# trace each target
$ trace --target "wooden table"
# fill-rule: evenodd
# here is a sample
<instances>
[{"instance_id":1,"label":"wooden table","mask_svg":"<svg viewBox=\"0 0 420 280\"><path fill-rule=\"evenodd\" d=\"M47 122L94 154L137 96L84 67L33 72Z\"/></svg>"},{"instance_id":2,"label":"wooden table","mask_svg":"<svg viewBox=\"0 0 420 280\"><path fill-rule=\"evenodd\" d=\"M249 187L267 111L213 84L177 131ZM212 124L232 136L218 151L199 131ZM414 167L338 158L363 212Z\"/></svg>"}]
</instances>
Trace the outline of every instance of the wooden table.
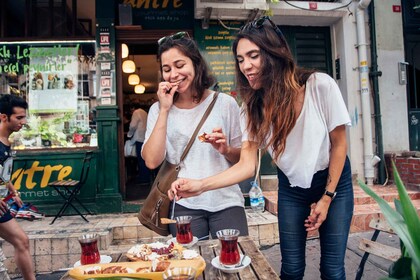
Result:
<instances>
[{"instance_id":1,"label":"wooden table","mask_svg":"<svg viewBox=\"0 0 420 280\"><path fill-rule=\"evenodd\" d=\"M279 279L279 277L261 252L250 237L240 237L238 243L241 254L248 255L251 259L251 264L247 267L239 272L234 274L227 274L213 267L211 261L215 256L219 255L220 249L220 242L217 240L212 240L200 241L191 248L199 252L206 262L206 267L202 275L196 279L203 280L236 279L262 280L264 279L268 280ZM126 257L124 253L112 255L112 262L124 262L129 261ZM60 280L72 280L66 273Z\"/></svg>"}]
</instances>

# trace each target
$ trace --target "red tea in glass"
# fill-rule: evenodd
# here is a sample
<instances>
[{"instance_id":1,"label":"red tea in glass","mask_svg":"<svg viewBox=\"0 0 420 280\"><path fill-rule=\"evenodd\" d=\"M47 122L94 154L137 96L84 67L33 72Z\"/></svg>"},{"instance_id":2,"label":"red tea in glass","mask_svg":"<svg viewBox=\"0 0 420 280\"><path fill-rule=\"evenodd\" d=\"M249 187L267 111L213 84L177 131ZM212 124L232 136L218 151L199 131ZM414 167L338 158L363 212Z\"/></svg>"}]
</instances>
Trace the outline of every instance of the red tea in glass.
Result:
<instances>
[{"instance_id":1,"label":"red tea in glass","mask_svg":"<svg viewBox=\"0 0 420 280\"><path fill-rule=\"evenodd\" d=\"M221 243L221 249L219 257L219 262L223 265L228 266L232 266L238 264L240 260L240 255L238 247L238 242L237 244L239 234L239 230L232 229L219 230L216 234Z\"/></svg>"},{"instance_id":2,"label":"red tea in glass","mask_svg":"<svg viewBox=\"0 0 420 280\"><path fill-rule=\"evenodd\" d=\"M193 240L193 235L191 229L191 223L192 217L190 216L178 216L180 217L176 217L177 222L176 225L177 231L176 235L176 239L179 244L187 244L192 242Z\"/></svg>"},{"instance_id":3,"label":"red tea in glass","mask_svg":"<svg viewBox=\"0 0 420 280\"><path fill-rule=\"evenodd\" d=\"M79 244L80 242L82 252L81 253L81 257L80 261L81 265L92 264L100 263L100 256L99 251L97 245L98 237L97 239L97 234L86 234L79 238Z\"/></svg>"}]
</instances>

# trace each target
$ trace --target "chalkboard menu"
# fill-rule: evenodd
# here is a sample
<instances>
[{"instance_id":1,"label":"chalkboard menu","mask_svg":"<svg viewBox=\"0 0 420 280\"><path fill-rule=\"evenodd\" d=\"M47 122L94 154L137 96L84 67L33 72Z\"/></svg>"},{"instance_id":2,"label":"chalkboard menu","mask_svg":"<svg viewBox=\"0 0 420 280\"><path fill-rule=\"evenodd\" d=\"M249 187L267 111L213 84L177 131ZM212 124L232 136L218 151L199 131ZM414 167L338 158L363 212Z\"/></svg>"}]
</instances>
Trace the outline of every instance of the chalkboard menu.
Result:
<instances>
[{"instance_id":1,"label":"chalkboard menu","mask_svg":"<svg viewBox=\"0 0 420 280\"><path fill-rule=\"evenodd\" d=\"M243 22L237 21L224 21L224 23L227 27L235 29L227 29L221 25L218 21L210 21L209 29L201 29L201 21L196 21L194 31L195 29L194 37L199 47L202 54L205 58L213 74L217 79L219 90L225 93L229 93L235 90L235 60L233 56L231 47L239 27L243 25Z\"/></svg>"}]
</instances>

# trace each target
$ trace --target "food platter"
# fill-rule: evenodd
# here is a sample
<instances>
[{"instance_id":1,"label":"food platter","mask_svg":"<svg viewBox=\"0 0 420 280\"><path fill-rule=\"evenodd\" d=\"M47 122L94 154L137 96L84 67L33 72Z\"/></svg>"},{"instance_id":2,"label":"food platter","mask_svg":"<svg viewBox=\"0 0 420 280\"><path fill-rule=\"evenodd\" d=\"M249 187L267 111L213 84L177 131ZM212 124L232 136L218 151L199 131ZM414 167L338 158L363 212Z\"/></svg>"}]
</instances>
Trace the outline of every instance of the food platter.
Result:
<instances>
[{"instance_id":1,"label":"food platter","mask_svg":"<svg viewBox=\"0 0 420 280\"><path fill-rule=\"evenodd\" d=\"M163 269L162 271L152 272L152 261L137 261L135 262L109 263L107 264L94 264L76 267L69 271L69 276L77 280L100 279L111 279L115 277L119 278L160 280L162 279ZM196 258L188 260L168 260L169 265L165 269L172 267L193 267L197 272L197 277L201 274L205 268L206 265L204 260L200 255Z\"/></svg>"},{"instance_id":2,"label":"food platter","mask_svg":"<svg viewBox=\"0 0 420 280\"><path fill-rule=\"evenodd\" d=\"M175 242L169 242L165 243L159 242L144 244L137 244L129 249L125 256L131 261L152 261L156 259L161 261L164 260L186 260L193 259L199 257L199 253L194 250L188 250L182 245Z\"/></svg>"}]
</instances>

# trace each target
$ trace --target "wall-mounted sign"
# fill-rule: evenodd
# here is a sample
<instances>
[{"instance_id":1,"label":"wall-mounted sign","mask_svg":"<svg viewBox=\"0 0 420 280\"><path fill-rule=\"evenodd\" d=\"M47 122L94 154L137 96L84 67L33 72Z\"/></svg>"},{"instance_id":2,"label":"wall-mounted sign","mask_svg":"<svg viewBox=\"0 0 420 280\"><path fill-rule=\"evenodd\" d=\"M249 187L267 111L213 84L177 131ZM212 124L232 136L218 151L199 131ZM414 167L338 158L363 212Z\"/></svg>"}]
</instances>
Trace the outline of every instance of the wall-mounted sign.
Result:
<instances>
[{"instance_id":1,"label":"wall-mounted sign","mask_svg":"<svg viewBox=\"0 0 420 280\"><path fill-rule=\"evenodd\" d=\"M145 0L120 0L119 3L132 5L132 25L140 25L144 29L192 29L194 18L194 1L190 0L175 0L167 1Z\"/></svg>"},{"instance_id":2,"label":"wall-mounted sign","mask_svg":"<svg viewBox=\"0 0 420 280\"><path fill-rule=\"evenodd\" d=\"M231 47L236 34L237 30L224 28L221 24L216 21L210 21L208 29L202 29L200 20L196 22L194 37L198 44L201 52L205 58L213 74L217 79L219 90L226 93L229 93L235 90L235 60L233 56ZM243 25L243 22L237 21L226 21L224 24L232 28L238 28Z\"/></svg>"},{"instance_id":3,"label":"wall-mounted sign","mask_svg":"<svg viewBox=\"0 0 420 280\"><path fill-rule=\"evenodd\" d=\"M29 89L29 109L30 113L45 113L68 112L75 112L77 108L78 74L78 62L77 58L78 54L79 46L72 48L64 48L59 45L61 52L53 56L34 56L30 58L29 69L30 84ZM39 53L52 53L55 47L53 48L38 48Z\"/></svg>"}]
</instances>

